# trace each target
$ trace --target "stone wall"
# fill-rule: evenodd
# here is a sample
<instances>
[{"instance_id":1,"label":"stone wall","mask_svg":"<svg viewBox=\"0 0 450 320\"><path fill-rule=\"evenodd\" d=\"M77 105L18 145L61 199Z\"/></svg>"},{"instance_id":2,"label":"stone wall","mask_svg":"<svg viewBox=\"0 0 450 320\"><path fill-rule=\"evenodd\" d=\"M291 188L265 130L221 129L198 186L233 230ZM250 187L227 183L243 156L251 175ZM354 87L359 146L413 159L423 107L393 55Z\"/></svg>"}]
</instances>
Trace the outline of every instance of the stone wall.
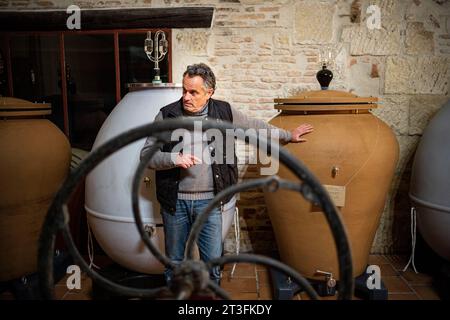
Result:
<instances>
[{"instance_id":1,"label":"stone wall","mask_svg":"<svg viewBox=\"0 0 450 320\"><path fill-rule=\"evenodd\" d=\"M178 83L187 64L203 61L212 67L218 77L216 98L225 99L248 115L267 120L274 116L273 98L291 96L299 91L320 89L315 77L319 67L319 50L327 45L335 58L331 68L335 74L330 89L345 90L363 96L378 96L383 103L373 113L390 125L397 136L400 147L400 159L378 231L372 249L374 253L404 252L409 250L409 202L407 197L411 160L423 130L430 118L449 97L450 59L450 0L330 0L326 1L310 0L297 1L291 0L141 0L65 1L46 0L30 1L20 0L8 1L0 0L0 6L10 8L65 8L72 3L84 7L154 7L177 6L215 6L212 28L206 29L173 29L173 78ZM241 229L241 252L274 253L276 247L262 192L242 193L239 201ZM369 29L374 13L367 13L368 5L377 5L381 10L381 29ZM240 171L244 179L257 176L257 168L250 167ZM225 247L227 251L235 251L233 231L229 233Z\"/></svg>"}]
</instances>

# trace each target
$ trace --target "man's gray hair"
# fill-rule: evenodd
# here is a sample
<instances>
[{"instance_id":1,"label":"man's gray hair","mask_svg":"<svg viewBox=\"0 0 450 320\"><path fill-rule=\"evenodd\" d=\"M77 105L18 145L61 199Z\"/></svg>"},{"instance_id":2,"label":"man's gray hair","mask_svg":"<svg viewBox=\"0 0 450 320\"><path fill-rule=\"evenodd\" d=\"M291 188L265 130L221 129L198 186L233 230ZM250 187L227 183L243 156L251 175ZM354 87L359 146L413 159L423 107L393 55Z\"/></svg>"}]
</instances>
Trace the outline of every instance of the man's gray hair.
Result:
<instances>
[{"instance_id":1,"label":"man's gray hair","mask_svg":"<svg viewBox=\"0 0 450 320\"><path fill-rule=\"evenodd\" d=\"M204 81L204 86L207 88L212 88L214 91L216 86L216 81L215 76L213 72L209 66L203 63L201 63L197 64L189 65L186 70L183 74L183 79L187 74L189 77L200 76Z\"/></svg>"}]
</instances>

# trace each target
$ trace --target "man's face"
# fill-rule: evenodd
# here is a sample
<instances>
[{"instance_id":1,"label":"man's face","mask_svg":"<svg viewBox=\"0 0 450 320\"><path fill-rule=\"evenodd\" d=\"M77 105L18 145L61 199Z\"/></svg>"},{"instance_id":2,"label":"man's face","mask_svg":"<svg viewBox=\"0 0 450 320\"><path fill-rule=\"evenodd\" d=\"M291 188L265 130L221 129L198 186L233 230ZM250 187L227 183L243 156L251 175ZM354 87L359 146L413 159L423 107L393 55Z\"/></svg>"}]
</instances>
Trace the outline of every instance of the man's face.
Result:
<instances>
[{"instance_id":1,"label":"man's face","mask_svg":"<svg viewBox=\"0 0 450 320\"><path fill-rule=\"evenodd\" d=\"M213 89L211 88L206 89L204 86L204 80L199 76L189 77L187 74L183 79L183 105L185 110L192 113L198 112L201 110L213 93Z\"/></svg>"}]
</instances>

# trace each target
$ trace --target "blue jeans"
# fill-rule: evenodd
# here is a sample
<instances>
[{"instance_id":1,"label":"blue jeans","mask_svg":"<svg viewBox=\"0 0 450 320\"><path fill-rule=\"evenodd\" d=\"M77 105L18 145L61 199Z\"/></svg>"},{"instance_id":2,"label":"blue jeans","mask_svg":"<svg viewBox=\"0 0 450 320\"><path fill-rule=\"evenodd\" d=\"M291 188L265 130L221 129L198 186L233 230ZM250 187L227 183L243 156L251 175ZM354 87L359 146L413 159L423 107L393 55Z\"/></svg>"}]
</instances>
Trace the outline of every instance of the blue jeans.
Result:
<instances>
[{"instance_id":1,"label":"blue jeans","mask_svg":"<svg viewBox=\"0 0 450 320\"><path fill-rule=\"evenodd\" d=\"M181 200L177 199L176 208L175 213L169 213L162 209L162 214L164 226L165 240L165 251L167 256L176 265L181 263L184 258L185 246L192 226L197 216L201 214L211 200ZM200 232L197 243L199 250L201 259L205 262L222 256L222 218L220 208L216 207L209 215ZM210 272L210 278L218 284L220 280L220 268L215 266ZM169 285L172 277L172 270L166 267L165 274L166 281Z\"/></svg>"}]
</instances>

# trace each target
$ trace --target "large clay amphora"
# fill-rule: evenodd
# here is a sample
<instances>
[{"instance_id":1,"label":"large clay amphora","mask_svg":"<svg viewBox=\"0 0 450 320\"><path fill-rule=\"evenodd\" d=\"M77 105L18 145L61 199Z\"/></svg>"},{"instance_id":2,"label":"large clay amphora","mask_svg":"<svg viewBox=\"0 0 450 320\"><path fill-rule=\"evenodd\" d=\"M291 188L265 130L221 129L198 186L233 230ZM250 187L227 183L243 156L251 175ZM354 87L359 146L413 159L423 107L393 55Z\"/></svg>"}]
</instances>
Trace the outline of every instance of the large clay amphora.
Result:
<instances>
[{"instance_id":1,"label":"large clay amphora","mask_svg":"<svg viewBox=\"0 0 450 320\"><path fill-rule=\"evenodd\" d=\"M7 97L0 97L0 148L2 156L0 160L0 282L15 279L33 273L37 271L37 258L38 240L45 215L55 195L69 171L71 158L70 145L65 135L51 122L44 117L52 112L49 104L33 103L19 99Z\"/></svg>"},{"instance_id":2,"label":"large clay amphora","mask_svg":"<svg viewBox=\"0 0 450 320\"><path fill-rule=\"evenodd\" d=\"M355 277L362 274L367 266L369 254L385 203L398 158L398 143L391 129L382 121L370 113L370 109L376 108L377 98L360 98L349 93L328 90L307 92L297 97L276 100L275 108L283 111L269 123L290 131L304 122L314 125L314 132L305 136L307 143L291 143L285 146L288 150L304 163L326 188L340 213L348 235L353 259L353 271ZM274 230L281 259L305 276L311 279L323 280L325 276L319 275L318 270L332 273L335 278L339 279L339 272L336 248L329 226L320 207L314 206L300 195L290 191L282 190L275 193L266 193L267 207ZM279 177L298 181L286 167L280 164Z\"/></svg>"}]
</instances>

